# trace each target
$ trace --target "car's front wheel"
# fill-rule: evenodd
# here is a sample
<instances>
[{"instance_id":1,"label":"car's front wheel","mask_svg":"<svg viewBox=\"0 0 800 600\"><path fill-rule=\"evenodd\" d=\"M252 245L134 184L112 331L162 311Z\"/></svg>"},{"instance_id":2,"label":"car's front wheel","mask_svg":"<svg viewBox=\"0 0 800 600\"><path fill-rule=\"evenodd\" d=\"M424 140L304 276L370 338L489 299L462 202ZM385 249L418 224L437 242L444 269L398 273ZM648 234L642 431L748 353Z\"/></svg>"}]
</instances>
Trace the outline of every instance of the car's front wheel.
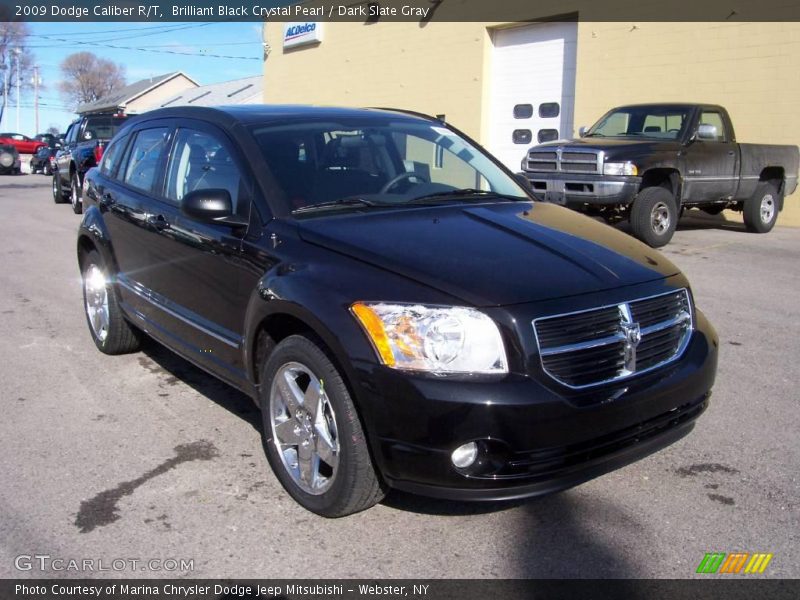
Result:
<instances>
[{"instance_id":1,"label":"car's front wheel","mask_svg":"<svg viewBox=\"0 0 800 600\"><path fill-rule=\"evenodd\" d=\"M70 200L73 211L76 214L82 214L82 204L80 182L77 173L73 173L70 182Z\"/></svg>"},{"instance_id":2,"label":"car's front wheel","mask_svg":"<svg viewBox=\"0 0 800 600\"><path fill-rule=\"evenodd\" d=\"M82 259L82 277L85 314L94 343L102 353L113 355L137 351L140 341L138 331L131 326L124 317L118 303L108 270L97 250L91 250Z\"/></svg>"},{"instance_id":3,"label":"car's front wheel","mask_svg":"<svg viewBox=\"0 0 800 600\"><path fill-rule=\"evenodd\" d=\"M65 201L64 193L61 184L60 178L58 172L54 172L52 179L52 191L53 199L56 204L64 203Z\"/></svg>"},{"instance_id":4,"label":"car's front wheel","mask_svg":"<svg viewBox=\"0 0 800 600\"><path fill-rule=\"evenodd\" d=\"M326 517L341 517L369 508L381 500L385 492L373 466L360 420L342 376L318 343L309 337L294 335L283 340L275 348L263 367L261 400L265 448L270 465L287 492L304 508Z\"/></svg>"}]
</instances>

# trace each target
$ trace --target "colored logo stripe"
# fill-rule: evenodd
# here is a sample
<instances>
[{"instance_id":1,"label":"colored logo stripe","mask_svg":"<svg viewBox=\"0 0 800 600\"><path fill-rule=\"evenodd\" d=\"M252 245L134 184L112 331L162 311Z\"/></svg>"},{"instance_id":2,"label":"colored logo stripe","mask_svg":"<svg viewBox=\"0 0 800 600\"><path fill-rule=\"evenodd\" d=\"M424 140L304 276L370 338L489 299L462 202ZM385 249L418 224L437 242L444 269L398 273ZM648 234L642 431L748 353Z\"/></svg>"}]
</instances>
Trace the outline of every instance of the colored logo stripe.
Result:
<instances>
[{"instance_id":1,"label":"colored logo stripe","mask_svg":"<svg viewBox=\"0 0 800 600\"><path fill-rule=\"evenodd\" d=\"M719 572L721 574L737 574L741 573L752 574L759 574L764 572L774 555L771 553L734 553L728 554L720 552L706 553L696 571L697 573L712 574Z\"/></svg>"}]
</instances>

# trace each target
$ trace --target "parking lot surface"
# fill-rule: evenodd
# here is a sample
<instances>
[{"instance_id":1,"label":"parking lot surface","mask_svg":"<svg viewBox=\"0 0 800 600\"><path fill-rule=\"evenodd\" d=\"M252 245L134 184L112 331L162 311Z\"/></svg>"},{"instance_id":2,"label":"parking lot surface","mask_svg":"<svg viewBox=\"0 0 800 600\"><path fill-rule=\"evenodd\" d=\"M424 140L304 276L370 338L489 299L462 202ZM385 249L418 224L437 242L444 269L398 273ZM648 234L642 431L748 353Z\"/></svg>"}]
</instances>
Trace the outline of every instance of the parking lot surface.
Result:
<instances>
[{"instance_id":1,"label":"parking lot surface","mask_svg":"<svg viewBox=\"0 0 800 600\"><path fill-rule=\"evenodd\" d=\"M711 406L688 437L654 456L566 492L544 498L512 503L474 504L437 501L396 493L371 510L339 520L327 520L302 510L279 486L262 453L260 416L250 400L152 342L137 354L111 358L96 351L86 328L74 240L79 220L68 205L54 205L48 178L38 175L0 177L0 380L3 414L0 424L0 577L287 577L519 578L540 577L691 577L706 552L766 552L775 554L763 577L800 577L800 417L798 383L800 351L800 230L778 227L768 235L747 234L741 225L718 219L684 219L665 254L689 275L698 306L709 316L721 338L720 369ZM17 557L38 554L57 559L94 560L95 571L42 570ZM115 559L162 562L99 573ZM167 572L168 560L192 561L192 568Z\"/></svg>"}]
</instances>

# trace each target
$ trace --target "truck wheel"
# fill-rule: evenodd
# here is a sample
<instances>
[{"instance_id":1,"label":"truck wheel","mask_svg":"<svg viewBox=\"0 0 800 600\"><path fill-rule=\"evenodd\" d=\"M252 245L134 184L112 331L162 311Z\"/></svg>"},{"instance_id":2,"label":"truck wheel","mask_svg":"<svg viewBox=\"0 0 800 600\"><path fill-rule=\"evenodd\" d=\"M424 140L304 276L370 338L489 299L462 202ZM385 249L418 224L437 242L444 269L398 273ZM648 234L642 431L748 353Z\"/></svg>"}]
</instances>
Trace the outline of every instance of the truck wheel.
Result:
<instances>
[{"instance_id":1,"label":"truck wheel","mask_svg":"<svg viewBox=\"0 0 800 600\"><path fill-rule=\"evenodd\" d=\"M326 517L341 517L369 508L381 500L385 492L373 466L359 418L342 377L326 354L315 341L305 336L293 335L278 343L262 369L261 401L265 451L274 473L288 493L305 509Z\"/></svg>"},{"instance_id":2,"label":"truck wheel","mask_svg":"<svg viewBox=\"0 0 800 600\"><path fill-rule=\"evenodd\" d=\"M773 183L764 181L759 183L752 197L745 200L743 210L743 217L747 230L756 233L767 233L773 228L777 220L780 202L780 194L777 187Z\"/></svg>"},{"instance_id":3,"label":"truck wheel","mask_svg":"<svg viewBox=\"0 0 800 600\"><path fill-rule=\"evenodd\" d=\"M53 199L56 204L64 203L66 201L58 172L54 172L52 179L52 189Z\"/></svg>"},{"instance_id":4,"label":"truck wheel","mask_svg":"<svg viewBox=\"0 0 800 600\"><path fill-rule=\"evenodd\" d=\"M70 186L70 199L73 211L76 214L82 214L82 204L80 182L77 173L73 173L71 177Z\"/></svg>"},{"instance_id":5,"label":"truck wheel","mask_svg":"<svg viewBox=\"0 0 800 600\"><path fill-rule=\"evenodd\" d=\"M140 341L139 334L127 321L121 312L111 280L109 272L100 255L95 249L86 254L81 263L85 315L95 345L103 353L113 355L138 351Z\"/></svg>"},{"instance_id":6,"label":"truck wheel","mask_svg":"<svg viewBox=\"0 0 800 600\"><path fill-rule=\"evenodd\" d=\"M640 191L631 208L630 221L634 236L654 248L661 247L667 244L672 238L677 225L678 218L675 200L670 192L664 188L658 187L649 187Z\"/></svg>"}]
</instances>

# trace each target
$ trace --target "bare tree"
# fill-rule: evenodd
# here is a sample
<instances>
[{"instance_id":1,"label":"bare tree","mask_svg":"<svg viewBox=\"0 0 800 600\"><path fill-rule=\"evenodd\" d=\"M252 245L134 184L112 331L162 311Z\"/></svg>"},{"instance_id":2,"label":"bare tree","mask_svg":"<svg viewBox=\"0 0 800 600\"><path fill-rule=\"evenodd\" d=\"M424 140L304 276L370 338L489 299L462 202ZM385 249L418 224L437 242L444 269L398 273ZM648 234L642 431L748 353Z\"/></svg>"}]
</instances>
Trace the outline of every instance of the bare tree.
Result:
<instances>
[{"instance_id":1,"label":"bare tree","mask_svg":"<svg viewBox=\"0 0 800 600\"><path fill-rule=\"evenodd\" d=\"M124 66L105 59L100 58L90 52L79 52L67 56L60 65L63 79L59 84L59 89L64 97L78 105L93 102L108 95L125 85L125 73Z\"/></svg>"},{"instance_id":2,"label":"bare tree","mask_svg":"<svg viewBox=\"0 0 800 600\"><path fill-rule=\"evenodd\" d=\"M53 135L59 135L60 133L60 128L55 124L51 123L46 132L47 133Z\"/></svg>"},{"instance_id":3,"label":"bare tree","mask_svg":"<svg viewBox=\"0 0 800 600\"><path fill-rule=\"evenodd\" d=\"M32 80L32 73L34 58L26 47L27 39L29 34L28 25L23 22L0 22L0 94L2 94L2 104L0 108L0 121L3 116L10 99L16 97L18 76L20 92L29 88Z\"/></svg>"}]
</instances>

